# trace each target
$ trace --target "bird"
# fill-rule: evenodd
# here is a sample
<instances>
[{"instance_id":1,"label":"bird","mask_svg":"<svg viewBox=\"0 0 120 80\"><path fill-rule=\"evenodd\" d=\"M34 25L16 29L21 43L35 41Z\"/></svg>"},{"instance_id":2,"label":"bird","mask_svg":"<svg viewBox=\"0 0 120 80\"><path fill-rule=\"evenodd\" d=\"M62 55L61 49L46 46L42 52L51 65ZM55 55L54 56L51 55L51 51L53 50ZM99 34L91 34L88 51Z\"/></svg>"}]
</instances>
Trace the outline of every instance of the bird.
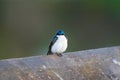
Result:
<instances>
[{"instance_id":1,"label":"bird","mask_svg":"<svg viewBox=\"0 0 120 80\"><path fill-rule=\"evenodd\" d=\"M63 30L58 30L52 39L50 43L49 48L47 55L57 54L57 56L62 56L62 54L65 50L66 51L68 45L68 41Z\"/></svg>"}]
</instances>

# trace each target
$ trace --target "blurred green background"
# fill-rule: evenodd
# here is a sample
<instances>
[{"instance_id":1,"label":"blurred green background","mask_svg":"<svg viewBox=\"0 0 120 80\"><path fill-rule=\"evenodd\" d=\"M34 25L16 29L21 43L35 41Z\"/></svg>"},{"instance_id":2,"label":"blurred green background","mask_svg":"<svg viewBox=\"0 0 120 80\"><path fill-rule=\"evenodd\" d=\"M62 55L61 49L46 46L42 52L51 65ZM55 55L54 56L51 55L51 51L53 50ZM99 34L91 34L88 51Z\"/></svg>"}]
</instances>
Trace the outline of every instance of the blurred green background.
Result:
<instances>
[{"instance_id":1,"label":"blurred green background","mask_svg":"<svg viewBox=\"0 0 120 80\"><path fill-rule=\"evenodd\" d=\"M56 32L59 28L60 29L64 30L69 40L69 44L68 48L66 52L70 52L82 50L98 48L116 46L120 45L120 0L68 0L70 1L64 0L0 0L0 59L31 56L38 55L46 55L50 41L52 37Z\"/></svg>"}]
</instances>

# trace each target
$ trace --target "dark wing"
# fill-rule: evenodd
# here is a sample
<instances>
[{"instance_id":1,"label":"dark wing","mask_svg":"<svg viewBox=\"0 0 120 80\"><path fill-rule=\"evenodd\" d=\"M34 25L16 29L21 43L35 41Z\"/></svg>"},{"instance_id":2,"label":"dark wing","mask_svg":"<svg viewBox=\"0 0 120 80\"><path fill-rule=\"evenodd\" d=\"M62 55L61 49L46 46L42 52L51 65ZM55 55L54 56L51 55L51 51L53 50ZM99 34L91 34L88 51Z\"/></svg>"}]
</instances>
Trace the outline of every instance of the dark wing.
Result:
<instances>
[{"instance_id":1,"label":"dark wing","mask_svg":"<svg viewBox=\"0 0 120 80\"><path fill-rule=\"evenodd\" d=\"M57 36L54 36L49 46L49 49L47 55L53 54L51 51L52 46L56 41L58 38Z\"/></svg>"}]
</instances>

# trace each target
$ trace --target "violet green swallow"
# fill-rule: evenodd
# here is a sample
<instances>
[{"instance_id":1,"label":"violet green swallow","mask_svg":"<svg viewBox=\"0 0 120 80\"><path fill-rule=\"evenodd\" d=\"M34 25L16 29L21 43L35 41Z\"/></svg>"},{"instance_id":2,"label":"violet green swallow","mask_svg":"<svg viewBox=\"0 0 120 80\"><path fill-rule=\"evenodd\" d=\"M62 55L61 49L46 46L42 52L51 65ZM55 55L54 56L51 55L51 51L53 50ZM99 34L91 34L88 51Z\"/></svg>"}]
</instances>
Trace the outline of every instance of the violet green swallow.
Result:
<instances>
[{"instance_id":1,"label":"violet green swallow","mask_svg":"<svg viewBox=\"0 0 120 80\"><path fill-rule=\"evenodd\" d=\"M52 39L50 43L49 48L47 55L56 54L59 56L62 56L62 54L67 48L68 44L67 37L66 39L64 31L60 30L58 30L54 37Z\"/></svg>"}]
</instances>

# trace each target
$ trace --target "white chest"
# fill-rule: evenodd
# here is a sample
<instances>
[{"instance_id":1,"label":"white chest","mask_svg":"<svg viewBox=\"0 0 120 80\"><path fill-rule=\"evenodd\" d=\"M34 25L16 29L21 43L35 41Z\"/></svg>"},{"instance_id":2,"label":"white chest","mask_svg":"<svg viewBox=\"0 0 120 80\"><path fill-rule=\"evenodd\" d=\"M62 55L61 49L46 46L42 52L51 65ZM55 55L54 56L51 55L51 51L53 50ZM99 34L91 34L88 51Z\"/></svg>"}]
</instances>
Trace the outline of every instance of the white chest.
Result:
<instances>
[{"instance_id":1,"label":"white chest","mask_svg":"<svg viewBox=\"0 0 120 80\"><path fill-rule=\"evenodd\" d=\"M62 53L66 50L67 46L67 40L65 36L63 35L59 35L61 36L57 36L58 38L54 44L51 49L52 53Z\"/></svg>"}]
</instances>

